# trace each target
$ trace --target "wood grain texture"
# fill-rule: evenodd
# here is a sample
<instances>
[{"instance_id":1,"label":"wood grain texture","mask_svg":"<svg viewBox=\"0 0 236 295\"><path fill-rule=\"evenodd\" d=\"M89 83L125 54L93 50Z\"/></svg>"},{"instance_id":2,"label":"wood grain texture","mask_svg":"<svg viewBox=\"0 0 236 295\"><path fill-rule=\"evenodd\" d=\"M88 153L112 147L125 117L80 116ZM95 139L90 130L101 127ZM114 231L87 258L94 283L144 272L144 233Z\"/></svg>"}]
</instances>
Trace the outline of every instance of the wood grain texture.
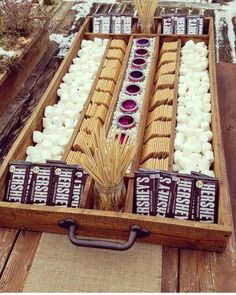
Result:
<instances>
[{"instance_id":1,"label":"wood grain texture","mask_svg":"<svg viewBox=\"0 0 236 295\"><path fill-rule=\"evenodd\" d=\"M33 259L35 253L41 236L40 234L28 231L21 231L19 237L16 242L9 259L5 268L2 276L0 280L0 292L16 292L22 291L24 284L32 263Z\"/></svg>"},{"instance_id":2,"label":"wood grain texture","mask_svg":"<svg viewBox=\"0 0 236 295\"><path fill-rule=\"evenodd\" d=\"M20 65L19 69L17 69L11 72L4 78L4 82L0 82L0 95L1 99L0 110L0 116L5 110L5 109L10 103L12 99L19 91L24 83L31 73L33 69L40 60L46 50L48 42L48 34L47 29L42 29L38 32L32 37L32 41L27 48L22 54L23 55L20 59Z\"/></svg>"},{"instance_id":3,"label":"wood grain texture","mask_svg":"<svg viewBox=\"0 0 236 295\"><path fill-rule=\"evenodd\" d=\"M1 252L0 259L0 279L1 277L3 272L9 257L14 246L14 244L18 236L18 230L10 229L6 229L0 228L0 254Z\"/></svg>"}]
</instances>

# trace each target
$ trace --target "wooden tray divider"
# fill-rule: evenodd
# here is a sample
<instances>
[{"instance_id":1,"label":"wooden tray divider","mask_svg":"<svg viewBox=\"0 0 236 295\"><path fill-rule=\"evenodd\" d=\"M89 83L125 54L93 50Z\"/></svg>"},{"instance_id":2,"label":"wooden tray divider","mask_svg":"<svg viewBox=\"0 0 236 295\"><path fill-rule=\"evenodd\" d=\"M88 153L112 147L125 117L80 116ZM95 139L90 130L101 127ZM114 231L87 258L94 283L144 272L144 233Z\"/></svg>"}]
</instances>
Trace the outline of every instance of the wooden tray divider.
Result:
<instances>
[{"instance_id":1,"label":"wooden tray divider","mask_svg":"<svg viewBox=\"0 0 236 295\"><path fill-rule=\"evenodd\" d=\"M213 134L213 139L212 143L214 154L215 159L214 164L214 171L217 177L219 177L220 183L219 206L218 219L218 223L231 226L232 224L232 213L229 194L227 175L225 162L224 160L224 148L222 140L222 132L220 116L218 101L218 94L216 80L216 73L214 55L215 57L214 37L214 33L210 34L208 49L209 51L209 65L210 87L210 91L212 98L211 102L212 106L212 118L211 127ZM211 31L214 32L214 26L212 19L209 25L209 30L213 30Z\"/></svg>"},{"instance_id":2,"label":"wooden tray divider","mask_svg":"<svg viewBox=\"0 0 236 295\"><path fill-rule=\"evenodd\" d=\"M168 171L172 171L173 166L174 152L175 133L176 123L177 110L178 92L179 79L180 61L181 45L181 41L179 38L178 43L177 53L176 66L175 76L174 91L174 98L173 103L172 118L171 129L170 140L169 159L168 167Z\"/></svg>"}]
</instances>

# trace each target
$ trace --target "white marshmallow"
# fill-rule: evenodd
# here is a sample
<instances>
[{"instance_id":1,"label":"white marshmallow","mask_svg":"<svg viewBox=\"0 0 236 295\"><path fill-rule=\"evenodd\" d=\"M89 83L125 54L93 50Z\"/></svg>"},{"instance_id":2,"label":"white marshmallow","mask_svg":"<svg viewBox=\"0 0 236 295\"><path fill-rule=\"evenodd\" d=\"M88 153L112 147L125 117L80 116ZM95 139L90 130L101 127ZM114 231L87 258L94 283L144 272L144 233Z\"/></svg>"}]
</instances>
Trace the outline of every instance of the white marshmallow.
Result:
<instances>
[{"instance_id":1,"label":"white marshmallow","mask_svg":"<svg viewBox=\"0 0 236 295\"><path fill-rule=\"evenodd\" d=\"M210 166L210 161L203 159L202 159L198 161L198 167L200 171L202 171L209 170Z\"/></svg>"},{"instance_id":2,"label":"white marshmallow","mask_svg":"<svg viewBox=\"0 0 236 295\"><path fill-rule=\"evenodd\" d=\"M206 142L202 143L202 151L203 155L206 151L211 151L212 149L212 147L210 143Z\"/></svg>"},{"instance_id":3,"label":"white marshmallow","mask_svg":"<svg viewBox=\"0 0 236 295\"><path fill-rule=\"evenodd\" d=\"M205 152L203 158L207 160L212 164L214 161L214 155L212 151L208 150L206 151Z\"/></svg>"},{"instance_id":4,"label":"white marshmallow","mask_svg":"<svg viewBox=\"0 0 236 295\"><path fill-rule=\"evenodd\" d=\"M32 160L31 156L27 156L25 160L25 161L30 162L32 162Z\"/></svg>"},{"instance_id":5,"label":"white marshmallow","mask_svg":"<svg viewBox=\"0 0 236 295\"><path fill-rule=\"evenodd\" d=\"M31 155L31 162L34 163L41 163L43 159L42 160L42 155L39 153L35 153Z\"/></svg>"},{"instance_id":6,"label":"white marshmallow","mask_svg":"<svg viewBox=\"0 0 236 295\"><path fill-rule=\"evenodd\" d=\"M67 118L69 119L65 119L65 127L68 128L73 128L74 124L74 120Z\"/></svg>"},{"instance_id":7,"label":"white marshmallow","mask_svg":"<svg viewBox=\"0 0 236 295\"><path fill-rule=\"evenodd\" d=\"M66 137L62 137L59 139L59 143L58 141L59 146L62 146L60 147L65 148L69 141L70 140Z\"/></svg>"},{"instance_id":8,"label":"white marshmallow","mask_svg":"<svg viewBox=\"0 0 236 295\"><path fill-rule=\"evenodd\" d=\"M50 150L44 149L43 151L42 149L42 153L41 156L42 154L42 159L45 160L50 160L52 157Z\"/></svg>"},{"instance_id":9,"label":"white marshmallow","mask_svg":"<svg viewBox=\"0 0 236 295\"><path fill-rule=\"evenodd\" d=\"M57 146L53 146L51 149L51 153L53 157L62 155L63 151L63 148L61 146L55 145Z\"/></svg>"},{"instance_id":10,"label":"white marshmallow","mask_svg":"<svg viewBox=\"0 0 236 295\"><path fill-rule=\"evenodd\" d=\"M50 118L43 118L43 128L47 128L48 126L52 125L52 119Z\"/></svg>"},{"instance_id":11,"label":"white marshmallow","mask_svg":"<svg viewBox=\"0 0 236 295\"><path fill-rule=\"evenodd\" d=\"M50 149L52 147L52 143L48 140L43 140L42 145L43 148L46 149Z\"/></svg>"},{"instance_id":12,"label":"white marshmallow","mask_svg":"<svg viewBox=\"0 0 236 295\"><path fill-rule=\"evenodd\" d=\"M32 156L35 152L36 154L36 150L34 146L28 146L26 150L26 154L29 156Z\"/></svg>"},{"instance_id":13,"label":"white marshmallow","mask_svg":"<svg viewBox=\"0 0 236 295\"><path fill-rule=\"evenodd\" d=\"M43 140L43 133L38 131L33 131L33 142L36 143L41 143Z\"/></svg>"},{"instance_id":14,"label":"white marshmallow","mask_svg":"<svg viewBox=\"0 0 236 295\"><path fill-rule=\"evenodd\" d=\"M53 116L53 112L54 112L53 106L46 106L44 113L45 117L47 118L51 118Z\"/></svg>"},{"instance_id":15,"label":"white marshmallow","mask_svg":"<svg viewBox=\"0 0 236 295\"><path fill-rule=\"evenodd\" d=\"M58 116L56 116L52 118L53 125L54 124L57 126L62 126L63 124L63 118Z\"/></svg>"}]
</instances>

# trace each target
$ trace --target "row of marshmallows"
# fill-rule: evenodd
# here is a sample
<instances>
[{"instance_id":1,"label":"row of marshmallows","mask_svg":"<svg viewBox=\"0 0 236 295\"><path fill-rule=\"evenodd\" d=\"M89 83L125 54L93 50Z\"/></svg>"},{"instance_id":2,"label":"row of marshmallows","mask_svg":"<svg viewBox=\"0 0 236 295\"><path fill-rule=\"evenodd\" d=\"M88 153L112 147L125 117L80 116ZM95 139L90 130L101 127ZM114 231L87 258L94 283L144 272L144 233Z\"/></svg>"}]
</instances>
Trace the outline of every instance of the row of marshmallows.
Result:
<instances>
[{"instance_id":1,"label":"row of marshmallows","mask_svg":"<svg viewBox=\"0 0 236 295\"><path fill-rule=\"evenodd\" d=\"M180 72L178 94L177 121L175 143L174 164L173 169L175 172L186 173L191 173L191 171L201 172L206 175L214 176L214 172L210 169L214 161L214 156L211 143L213 136L211 129L211 94L209 93L210 83L208 69L208 50L204 42L194 43L192 40L187 42L181 51L181 57Z\"/></svg>"},{"instance_id":2,"label":"row of marshmallows","mask_svg":"<svg viewBox=\"0 0 236 295\"><path fill-rule=\"evenodd\" d=\"M57 93L59 99L57 103L46 107L45 110L43 120L43 131L33 131L33 142L37 145L33 146L29 146L26 151L27 156L25 160L32 162L44 163L48 160L60 160L65 148L68 143L76 125L81 112L88 97L90 90L95 79L107 46L108 39L95 38L94 41L87 40L83 40L81 44L81 48L78 52L78 57L74 58L68 72L63 78Z\"/></svg>"}]
</instances>

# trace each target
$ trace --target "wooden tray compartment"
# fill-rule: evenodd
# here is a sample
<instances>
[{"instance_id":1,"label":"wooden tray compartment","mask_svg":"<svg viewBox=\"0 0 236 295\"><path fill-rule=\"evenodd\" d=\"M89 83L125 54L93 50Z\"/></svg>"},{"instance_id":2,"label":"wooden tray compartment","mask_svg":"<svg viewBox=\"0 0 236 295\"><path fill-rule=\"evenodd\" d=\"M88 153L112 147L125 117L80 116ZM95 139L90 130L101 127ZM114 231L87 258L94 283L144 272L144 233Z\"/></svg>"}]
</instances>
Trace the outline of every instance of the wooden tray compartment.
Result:
<instances>
[{"instance_id":1,"label":"wooden tray compartment","mask_svg":"<svg viewBox=\"0 0 236 295\"><path fill-rule=\"evenodd\" d=\"M231 212L229 200L227 180L223 150L221 139L221 130L220 126L215 72L213 24L211 20L212 29L209 38L209 48L210 52L209 61L209 66L211 86L211 92L213 97L212 108L214 112L212 123L212 129L214 133L214 139L213 146L215 154L215 163L214 168L216 175L220 177L221 193L220 197L219 220L219 224L206 224L198 222L138 215L132 213L133 207L133 183L132 174L128 179L129 182L126 201L125 212L112 212L86 209L91 207L91 202L92 190L91 179L87 183L84 192L84 208L75 209L71 208L64 208L45 206L43 207L34 205L0 202L0 226L49 232L67 234L67 231L58 226L58 221L70 218L74 219L79 225L79 234L88 236L110 238L127 239L132 225L138 225L151 232L150 236L142 239L145 242L156 243L176 247L205 250L218 251L224 251L232 231L231 222ZM87 22L85 22L66 58L63 62L38 106L19 136L13 145L11 150L3 163L0 172L0 186L3 197L6 176L9 162L15 160L24 158L26 148L31 142L32 131L41 128L41 121L45 106L56 102L56 92L63 76L67 71L73 59L80 47L80 43L83 38L89 36L84 30ZM185 37L175 36L165 37L165 40L181 39L184 45ZM198 36L197 40L201 40L206 38Z\"/></svg>"}]
</instances>

